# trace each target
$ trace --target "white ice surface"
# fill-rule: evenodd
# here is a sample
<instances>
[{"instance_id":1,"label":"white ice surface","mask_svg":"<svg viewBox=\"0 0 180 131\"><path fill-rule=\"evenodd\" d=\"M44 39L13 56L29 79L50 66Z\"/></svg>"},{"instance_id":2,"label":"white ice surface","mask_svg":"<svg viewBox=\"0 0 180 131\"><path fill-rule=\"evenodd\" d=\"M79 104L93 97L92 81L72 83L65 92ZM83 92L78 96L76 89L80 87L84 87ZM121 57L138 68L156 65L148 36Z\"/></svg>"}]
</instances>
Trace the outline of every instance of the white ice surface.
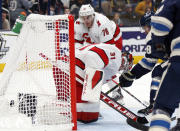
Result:
<instances>
[{"instance_id":1,"label":"white ice surface","mask_svg":"<svg viewBox=\"0 0 180 131\"><path fill-rule=\"evenodd\" d=\"M137 130L133 128L128 125L127 125L125 117L123 116L119 113L102 102L101 103L101 107L100 112L102 116L98 121L90 124L85 124L78 122L78 131L135 131ZM127 90L135 96L144 103L147 103L149 100L149 95L151 79L151 73L148 74L139 79L134 81L133 85L131 87L125 88ZM124 91L122 91L122 92L124 96L125 107L126 107L135 113L138 112L136 111L145 107L143 105L138 102ZM108 85L104 85L102 89L104 91L108 90L109 88L106 86ZM175 122L176 121L174 121L171 126L174 126ZM115 80L118 81L118 79ZM0 75L1 77L1 73ZM1 128L0 130L1 131Z\"/></svg>"},{"instance_id":2,"label":"white ice surface","mask_svg":"<svg viewBox=\"0 0 180 131\"><path fill-rule=\"evenodd\" d=\"M101 118L96 122L89 124L83 124L79 122L78 123L78 130L81 131L137 131L137 130L129 126L126 122L126 120L124 116L123 116L119 113L111 108L107 105L102 102L101 103L101 109L100 111L103 118ZM134 81L133 85L130 87L124 89L126 89L140 100L144 103L150 102L149 101L149 96L151 80L151 73L148 74L139 79ZM137 113L137 110L144 108L144 106L138 102L133 98L123 91L125 105L123 105L135 113ZM172 126L174 126L175 122L174 120L171 125ZM103 90L107 90L106 87L107 89L106 85Z\"/></svg>"}]
</instances>

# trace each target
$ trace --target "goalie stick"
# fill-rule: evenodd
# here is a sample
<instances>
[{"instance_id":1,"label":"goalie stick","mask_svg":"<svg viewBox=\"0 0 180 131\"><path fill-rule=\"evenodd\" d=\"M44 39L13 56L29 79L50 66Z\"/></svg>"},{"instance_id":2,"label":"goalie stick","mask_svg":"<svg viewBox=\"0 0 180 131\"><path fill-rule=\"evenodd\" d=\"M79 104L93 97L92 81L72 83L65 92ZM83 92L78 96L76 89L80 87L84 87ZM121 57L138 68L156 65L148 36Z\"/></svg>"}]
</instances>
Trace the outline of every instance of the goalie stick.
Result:
<instances>
[{"instance_id":1,"label":"goalie stick","mask_svg":"<svg viewBox=\"0 0 180 131\"><path fill-rule=\"evenodd\" d=\"M136 97L128 91L125 89L121 87L120 86L120 84L114 80L112 78L112 80L116 85L117 83L117 87L115 88L119 87L127 93L128 94L131 96L140 103L144 106L147 107L147 105L146 105L142 102Z\"/></svg>"},{"instance_id":2,"label":"goalie stick","mask_svg":"<svg viewBox=\"0 0 180 131\"><path fill-rule=\"evenodd\" d=\"M147 105L146 105L142 102L136 97L128 91L120 86L120 83L117 82L113 79L110 80L113 81L116 85L108 91L106 93L107 96L110 92L114 91L117 87L119 87L123 90L128 94L131 96L144 106L147 107Z\"/></svg>"},{"instance_id":3,"label":"goalie stick","mask_svg":"<svg viewBox=\"0 0 180 131\"><path fill-rule=\"evenodd\" d=\"M53 66L55 66L60 69L59 66L61 64L56 61L53 61L52 59L48 57L44 54L43 53L39 53L39 57L40 56L44 59L49 61ZM66 69L61 69L61 71L63 71L67 73L70 71Z\"/></svg>"},{"instance_id":4,"label":"goalie stick","mask_svg":"<svg viewBox=\"0 0 180 131\"><path fill-rule=\"evenodd\" d=\"M145 118L147 117L140 117L136 115L138 117L137 121L132 120L134 119L129 118L128 117L126 121L127 123L128 124L133 127L137 129L143 130L144 131L148 131L149 128L150 127L142 124L146 124L150 122ZM118 83L112 79L113 82L117 84L118 85L116 85L108 91L105 93L104 93L107 97L107 95L121 85L118 84L120 83ZM176 120L176 116L175 116L171 118L171 122L172 121ZM113 102L115 102L113 99L109 97L112 101ZM105 104L107 104L111 107L114 108L112 106L107 103ZM129 93L128 91L127 93L131 95L130 91ZM104 102L103 99L102 101ZM118 104L120 105L119 102ZM121 111L120 113L122 114Z\"/></svg>"},{"instance_id":5,"label":"goalie stick","mask_svg":"<svg viewBox=\"0 0 180 131\"><path fill-rule=\"evenodd\" d=\"M119 85L117 83L116 85L105 93L107 95L116 89Z\"/></svg>"},{"instance_id":6,"label":"goalie stick","mask_svg":"<svg viewBox=\"0 0 180 131\"><path fill-rule=\"evenodd\" d=\"M102 101L112 108L114 109L121 114L127 118L127 123L133 127L140 130L147 131L149 127L145 125L144 124L148 123L147 119L145 117L141 117L135 114L125 107L119 103L115 101L107 95L106 94L106 93L101 92L100 97L101 101ZM129 122L130 120L130 124Z\"/></svg>"}]
</instances>

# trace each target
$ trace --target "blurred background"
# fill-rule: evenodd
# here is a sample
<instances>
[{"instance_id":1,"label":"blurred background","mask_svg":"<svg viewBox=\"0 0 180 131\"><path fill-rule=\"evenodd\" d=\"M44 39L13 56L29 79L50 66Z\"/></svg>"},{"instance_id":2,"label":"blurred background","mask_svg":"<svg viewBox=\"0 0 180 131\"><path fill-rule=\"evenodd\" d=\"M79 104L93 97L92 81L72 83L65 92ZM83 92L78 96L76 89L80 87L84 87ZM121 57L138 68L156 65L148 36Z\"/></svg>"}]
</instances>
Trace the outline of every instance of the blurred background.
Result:
<instances>
[{"instance_id":1,"label":"blurred background","mask_svg":"<svg viewBox=\"0 0 180 131\"><path fill-rule=\"evenodd\" d=\"M155 11L160 3L162 1L160 0L1 0L0 3L0 29L3 30L11 30L14 24L17 17L21 14L23 14L27 16L32 13L47 15L71 14L74 14L76 20L78 17L79 8L80 8L82 4L91 4L94 8L96 12L99 12L103 14L112 20L116 23L121 27L132 27L139 26L139 20L140 18L146 11L151 10Z\"/></svg>"}]
</instances>

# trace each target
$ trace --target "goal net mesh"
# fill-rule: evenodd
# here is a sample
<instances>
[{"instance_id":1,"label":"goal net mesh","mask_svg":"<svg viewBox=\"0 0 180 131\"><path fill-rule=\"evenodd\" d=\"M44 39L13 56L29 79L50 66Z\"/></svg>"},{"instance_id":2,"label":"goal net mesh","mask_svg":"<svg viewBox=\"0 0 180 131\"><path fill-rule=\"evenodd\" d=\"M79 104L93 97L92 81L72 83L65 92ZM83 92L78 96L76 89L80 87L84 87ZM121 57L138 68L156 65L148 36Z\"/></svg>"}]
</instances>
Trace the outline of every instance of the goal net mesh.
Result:
<instances>
[{"instance_id":1,"label":"goal net mesh","mask_svg":"<svg viewBox=\"0 0 180 131\"><path fill-rule=\"evenodd\" d=\"M20 123L14 123L14 127L29 127L43 126L45 129L49 127L56 127L62 129L62 127L70 127L71 130L75 125L75 104L74 86L75 80L74 75L75 65L74 60L73 25L73 21L72 17L67 15L47 16L40 15L34 14L29 15L24 23L20 33L15 42L8 55L8 60L5 67L1 80L3 81L0 89L1 89L0 93L1 97L0 101L4 103L0 108L3 110L9 111L9 115L4 113L3 118L0 118L0 126L4 119L5 118L10 117L15 117L20 119L24 121L21 126L17 125ZM9 118L5 120L10 122L14 120L14 118ZM9 124L6 126L9 127Z\"/></svg>"}]
</instances>

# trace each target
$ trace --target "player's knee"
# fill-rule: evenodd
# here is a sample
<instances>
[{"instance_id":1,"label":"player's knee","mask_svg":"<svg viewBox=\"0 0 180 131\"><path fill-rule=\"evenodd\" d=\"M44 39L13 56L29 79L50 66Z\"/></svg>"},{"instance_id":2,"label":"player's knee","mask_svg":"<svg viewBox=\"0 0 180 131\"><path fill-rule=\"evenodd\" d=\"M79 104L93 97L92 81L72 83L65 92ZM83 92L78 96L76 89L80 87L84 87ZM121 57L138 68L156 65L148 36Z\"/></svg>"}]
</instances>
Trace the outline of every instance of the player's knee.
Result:
<instances>
[{"instance_id":1,"label":"player's knee","mask_svg":"<svg viewBox=\"0 0 180 131\"><path fill-rule=\"evenodd\" d=\"M94 122L98 120L99 112L77 112L77 120L86 124L89 123Z\"/></svg>"}]
</instances>

